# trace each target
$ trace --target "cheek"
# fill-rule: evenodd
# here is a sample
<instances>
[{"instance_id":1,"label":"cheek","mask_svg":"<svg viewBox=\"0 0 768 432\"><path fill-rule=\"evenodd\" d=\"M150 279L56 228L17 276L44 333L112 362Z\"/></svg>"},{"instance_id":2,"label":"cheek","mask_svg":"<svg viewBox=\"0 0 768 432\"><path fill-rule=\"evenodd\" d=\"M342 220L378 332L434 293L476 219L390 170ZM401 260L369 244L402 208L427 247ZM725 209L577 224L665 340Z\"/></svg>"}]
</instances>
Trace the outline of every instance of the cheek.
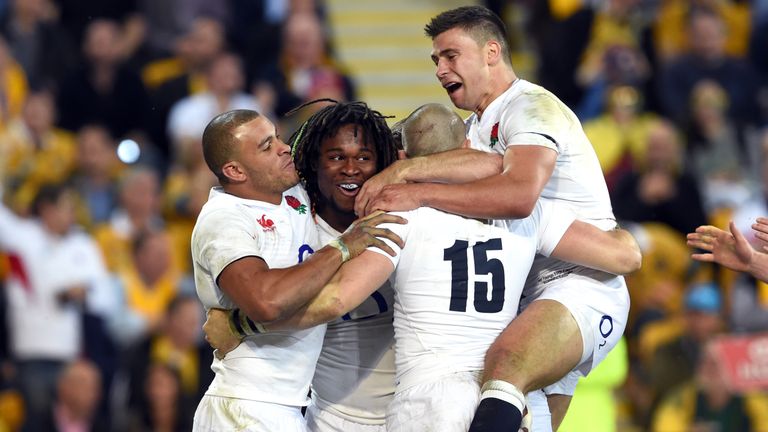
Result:
<instances>
[{"instance_id":1,"label":"cheek","mask_svg":"<svg viewBox=\"0 0 768 432\"><path fill-rule=\"evenodd\" d=\"M366 181L378 173L377 167L377 163L376 162L372 162L372 163L366 165L360 168L360 170L362 174L363 180Z\"/></svg>"},{"instance_id":2,"label":"cheek","mask_svg":"<svg viewBox=\"0 0 768 432\"><path fill-rule=\"evenodd\" d=\"M332 179L332 174L327 167L319 166L317 169L317 179L318 187L322 194L325 196L329 195L330 191L333 187L331 177Z\"/></svg>"}]
</instances>

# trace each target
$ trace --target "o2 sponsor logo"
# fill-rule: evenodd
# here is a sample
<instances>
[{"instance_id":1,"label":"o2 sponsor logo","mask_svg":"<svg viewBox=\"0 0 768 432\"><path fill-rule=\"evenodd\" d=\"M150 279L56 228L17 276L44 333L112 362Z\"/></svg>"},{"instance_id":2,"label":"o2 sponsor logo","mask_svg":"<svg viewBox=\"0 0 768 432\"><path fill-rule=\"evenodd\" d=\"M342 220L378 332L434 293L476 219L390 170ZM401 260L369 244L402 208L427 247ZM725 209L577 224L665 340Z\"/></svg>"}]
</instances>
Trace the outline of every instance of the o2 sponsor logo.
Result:
<instances>
[{"instance_id":1,"label":"o2 sponsor logo","mask_svg":"<svg viewBox=\"0 0 768 432\"><path fill-rule=\"evenodd\" d=\"M599 326L599 330L602 337L607 339L609 335L613 332L614 327L612 317L608 315L604 315L601 319ZM605 340L598 346L601 348L606 345L607 341Z\"/></svg>"}]
</instances>

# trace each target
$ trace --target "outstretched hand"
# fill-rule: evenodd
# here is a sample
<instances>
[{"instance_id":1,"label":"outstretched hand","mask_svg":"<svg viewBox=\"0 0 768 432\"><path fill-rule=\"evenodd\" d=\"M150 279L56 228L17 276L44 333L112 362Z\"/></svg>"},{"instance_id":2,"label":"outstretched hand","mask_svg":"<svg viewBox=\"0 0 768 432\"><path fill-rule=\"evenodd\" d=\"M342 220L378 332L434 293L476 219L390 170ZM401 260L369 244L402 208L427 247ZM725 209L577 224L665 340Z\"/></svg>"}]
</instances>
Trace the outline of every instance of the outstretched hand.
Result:
<instances>
[{"instance_id":1,"label":"outstretched hand","mask_svg":"<svg viewBox=\"0 0 768 432\"><path fill-rule=\"evenodd\" d=\"M729 224L730 233L710 225L697 227L696 232L687 234L687 245L701 249L706 253L695 253L691 255L694 260L705 262L714 262L736 271L749 271L755 252L744 236L736 227L732 220Z\"/></svg>"},{"instance_id":2,"label":"outstretched hand","mask_svg":"<svg viewBox=\"0 0 768 432\"><path fill-rule=\"evenodd\" d=\"M208 310L207 314L207 318L203 326L203 330L206 340L214 350L215 356L219 359L223 359L226 355L237 347L242 339L234 335L230 329L229 322L229 314L227 310L213 308Z\"/></svg>"},{"instance_id":3,"label":"outstretched hand","mask_svg":"<svg viewBox=\"0 0 768 432\"><path fill-rule=\"evenodd\" d=\"M393 249L382 240L385 238L397 244L400 248L404 247L404 243L402 239L390 230L385 228L379 228L378 225L386 223L406 224L407 220L401 217L382 212L376 212L357 220L347 229L340 239L346 246L350 254L350 258L356 257L369 247L373 246L383 250L392 256L396 255Z\"/></svg>"}]
</instances>

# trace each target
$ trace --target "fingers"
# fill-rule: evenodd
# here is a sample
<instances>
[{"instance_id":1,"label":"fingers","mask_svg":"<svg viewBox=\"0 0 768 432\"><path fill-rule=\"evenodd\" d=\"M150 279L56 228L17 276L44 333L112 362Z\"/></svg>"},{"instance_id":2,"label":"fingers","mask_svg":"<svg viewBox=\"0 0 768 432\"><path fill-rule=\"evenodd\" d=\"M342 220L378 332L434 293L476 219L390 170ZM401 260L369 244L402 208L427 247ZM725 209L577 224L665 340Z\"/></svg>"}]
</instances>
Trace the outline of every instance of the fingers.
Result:
<instances>
[{"instance_id":1,"label":"fingers","mask_svg":"<svg viewBox=\"0 0 768 432\"><path fill-rule=\"evenodd\" d=\"M358 218L355 222L355 224L359 225L363 223L364 222L368 221L377 216L384 213L383 211L375 211L377 212L373 212L369 213L362 217Z\"/></svg>"},{"instance_id":2,"label":"fingers","mask_svg":"<svg viewBox=\"0 0 768 432\"><path fill-rule=\"evenodd\" d=\"M716 237L723 234L727 234L726 232L716 227L709 225L703 225L705 226L700 226L696 229L696 233L708 236Z\"/></svg>"},{"instance_id":3,"label":"fingers","mask_svg":"<svg viewBox=\"0 0 768 432\"><path fill-rule=\"evenodd\" d=\"M756 219L756 223L752 225L752 229L759 232L768 234L768 218L762 217L760 217Z\"/></svg>"},{"instance_id":4,"label":"fingers","mask_svg":"<svg viewBox=\"0 0 768 432\"><path fill-rule=\"evenodd\" d=\"M709 252L713 251L714 247L711 243L704 242L704 241L688 239L687 244L690 248L691 247L704 250Z\"/></svg>"},{"instance_id":5,"label":"fingers","mask_svg":"<svg viewBox=\"0 0 768 432\"><path fill-rule=\"evenodd\" d=\"M369 214L378 211L382 211L385 209L384 208L381 204L381 200L377 197L368 201L368 202L364 210L365 214Z\"/></svg>"},{"instance_id":6,"label":"fingers","mask_svg":"<svg viewBox=\"0 0 768 432\"><path fill-rule=\"evenodd\" d=\"M403 217L387 213L380 211L376 211L378 212L373 213L360 220L365 223L358 225L363 226L371 227L376 226L387 223L403 224L407 224L407 220Z\"/></svg>"},{"instance_id":7,"label":"fingers","mask_svg":"<svg viewBox=\"0 0 768 432\"><path fill-rule=\"evenodd\" d=\"M691 258L697 261L704 262L710 262L708 263L714 262L714 256L711 254L707 253L705 254L693 254L692 253Z\"/></svg>"},{"instance_id":8,"label":"fingers","mask_svg":"<svg viewBox=\"0 0 768 432\"><path fill-rule=\"evenodd\" d=\"M382 228L370 228L365 231L369 234L378 239L382 239L386 238L396 244L402 249L404 246L404 242L401 237L396 234L388 229ZM395 256L394 252L390 255Z\"/></svg>"},{"instance_id":9,"label":"fingers","mask_svg":"<svg viewBox=\"0 0 768 432\"><path fill-rule=\"evenodd\" d=\"M396 256L396 252L385 242L377 237L373 237L371 243L369 247L374 247L378 248L382 250L392 257Z\"/></svg>"},{"instance_id":10,"label":"fingers","mask_svg":"<svg viewBox=\"0 0 768 432\"><path fill-rule=\"evenodd\" d=\"M761 232L755 232L754 234L756 238L757 238L763 241L768 242L768 234Z\"/></svg>"},{"instance_id":11,"label":"fingers","mask_svg":"<svg viewBox=\"0 0 768 432\"><path fill-rule=\"evenodd\" d=\"M747 246L748 242L744 236L736 227L735 223L731 220L729 223L729 229L733 236L737 244L742 244ZM759 234L761 233L755 233L757 234L755 235Z\"/></svg>"},{"instance_id":12,"label":"fingers","mask_svg":"<svg viewBox=\"0 0 768 432\"><path fill-rule=\"evenodd\" d=\"M363 184L362 187L355 200L354 210L357 216L360 217L367 215L366 209L371 197L374 195L370 193L370 180Z\"/></svg>"}]
</instances>

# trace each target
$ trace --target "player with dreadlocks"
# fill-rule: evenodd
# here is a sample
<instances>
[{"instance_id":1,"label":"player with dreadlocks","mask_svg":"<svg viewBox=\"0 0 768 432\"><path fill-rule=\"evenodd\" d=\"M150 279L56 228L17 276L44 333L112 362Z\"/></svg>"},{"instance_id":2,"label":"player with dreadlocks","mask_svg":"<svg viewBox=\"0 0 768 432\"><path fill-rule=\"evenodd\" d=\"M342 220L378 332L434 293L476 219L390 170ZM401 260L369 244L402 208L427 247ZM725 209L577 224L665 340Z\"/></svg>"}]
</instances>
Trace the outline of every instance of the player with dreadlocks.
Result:
<instances>
[{"instance_id":1,"label":"player with dreadlocks","mask_svg":"<svg viewBox=\"0 0 768 432\"><path fill-rule=\"evenodd\" d=\"M305 414L310 431L361 432L385 432L386 407L394 395L394 342L393 315L394 293L388 281L356 308L335 321L329 322L312 384L312 402ZM313 103L324 102L332 103L310 117L290 138L295 166L309 196L321 243L331 242L349 227L356 218L354 211L354 201L363 182L396 160L397 152L392 134L385 121L385 117L362 102L339 102L324 99L310 102L297 108L293 112ZM214 333L227 328L221 321L227 316L212 310L204 327L209 341L216 347ZM222 346L217 346L222 353L228 351Z\"/></svg>"},{"instance_id":2,"label":"player with dreadlocks","mask_svg":"<svg viewBox=\"0 0 768 432\"><path fill-rule=\"evenodd\" d=\"M329 323L314 377L312 401L306 416L311 431L385 431L386 408L394 392L393 308L394 300L392 287L387 283L357 308L342 318ZM396 160L397 152L391 132L383 116L362 102L332 103L309 118L291 138L295 164L311 200L321 242L332 241L356 219L354 211L355 198L363 182Z\"/></svg>"},{"instance_id":3,"label":"player with dreadlocks","mask_svg":"<svg viewBox=\"0 0 768 432\"><path fill-rule=\"evenodd\" d=\"M295 112L308 105L323 102L331 102L332 104L322 109L310 117L290 138L296 168L317 212L321 206L338 204L322 194L318 180L318 160L323 142L335 136L345 126L354 125L358 126L350 129L353 133L355 140L361 139L366 145L371 144L376 157L375 170L378 172L392 163L397 159L397 151L392 134L382 114L369 108L364 102L351 102L339 103L331 99L320 99L306 103L290 112ZM346 226L355 219L354 211L344 209L347 217L351 217ZM357 189L353 184L347 190L350 195L357 195ZM366 136L358 137L359 133Z\"/></svg>"}]
</instances>

